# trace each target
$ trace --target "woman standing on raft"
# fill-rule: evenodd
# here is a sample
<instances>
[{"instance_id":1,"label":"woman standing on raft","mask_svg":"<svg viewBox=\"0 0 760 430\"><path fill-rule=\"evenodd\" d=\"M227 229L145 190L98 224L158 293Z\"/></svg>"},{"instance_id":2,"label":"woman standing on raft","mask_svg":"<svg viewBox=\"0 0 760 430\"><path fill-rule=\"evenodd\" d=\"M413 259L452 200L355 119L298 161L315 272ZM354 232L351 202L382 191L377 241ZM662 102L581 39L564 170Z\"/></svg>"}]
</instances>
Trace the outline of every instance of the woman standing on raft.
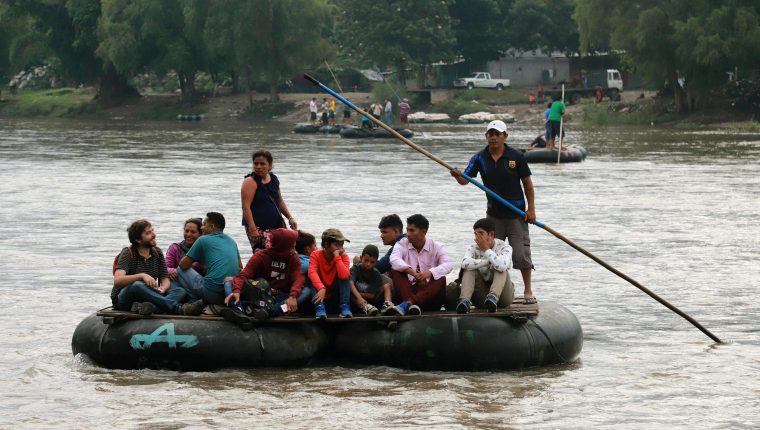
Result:
<instances>
[{"instance_id":1,"label":"woman standing on raft","mask_svg":"<svg viewBox=\"0 0 760 430\"><path fill-rule=\"evenodd\" d=\"M241 199L243 215L243 224L253 252L259 249L270 248L270 230L286 227L283 216L287 218L289 224L292 229L297 229L297 223L291 214L280 192L280 182L276 175L271 172L273 164L273 158L270 152L265 150L258 150L252 154L253 166L253 171L245 176L241 190Z\"/></svg>"}]
</instances>

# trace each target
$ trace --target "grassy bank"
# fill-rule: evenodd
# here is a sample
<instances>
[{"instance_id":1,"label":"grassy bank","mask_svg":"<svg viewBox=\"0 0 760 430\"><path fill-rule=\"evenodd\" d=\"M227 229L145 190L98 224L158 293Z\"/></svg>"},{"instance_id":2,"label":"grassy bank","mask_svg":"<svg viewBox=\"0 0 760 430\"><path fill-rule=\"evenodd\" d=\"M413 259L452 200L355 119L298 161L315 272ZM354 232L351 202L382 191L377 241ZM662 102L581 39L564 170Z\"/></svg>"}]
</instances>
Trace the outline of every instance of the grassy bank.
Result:
<instances>
[{"instance_id":1,"label":"grassy bank","mask_svg":"<svg viewBox=\"0 0 760 430\"><path fill-rule=\"evenodd\" d=\"M0 105L0 116L7 117L35 117L39 116L60 117L71 117L94 111L93 95L90 91L72 88L61 88L48 90L19 90L16 95L5 94Z\"/></svg>"},{"instance_id":2,"label":"grassy bank","mask_svg":"<svg viewBox=\"0 0 760 430\"><path fill-rule=\"evenodd\" d=\"M683 114L675 113L672 101L668 100L660 100L649 98L626 103L607 102L596 104L591 103L583 104L581 117L584 124L596 126L635 125L649 126L656 125L668 125L675 128L724 127L736 130L752 132L760 130L760 123L754 120L750 114L740 112L725 103L717 103L711 107Z\"/></svg>"},{"instance_id":3,"label":"grassy bank","mask_svg":"<svg viewBox=\"0 0 760 430\"><path fill-rule=\"evenodd\" d=\"M601 126L622 125L653 125L673 122L678 120L678 115L659 109L651 99L644 101L630 104L612 103L590 103L582 105L582 119L585 124Z\"/></svg>"},{"instance_id":4,"label":"grassy bank","mask_svg":"<svg viewBox=\"0 0 760 430\"><path fill-rule=\"evenodd\" d=\"M509 87L501 91L490 89L477 88L471 90L465 89L453 91L453 95L450 99L436 103L433 107L433 111L446 113L453 118L457 118L461 115L478 112L494 112L494 106L520 104L527 103L528 99L528 88L513 88Z\"/></svg>"}]
</instances>

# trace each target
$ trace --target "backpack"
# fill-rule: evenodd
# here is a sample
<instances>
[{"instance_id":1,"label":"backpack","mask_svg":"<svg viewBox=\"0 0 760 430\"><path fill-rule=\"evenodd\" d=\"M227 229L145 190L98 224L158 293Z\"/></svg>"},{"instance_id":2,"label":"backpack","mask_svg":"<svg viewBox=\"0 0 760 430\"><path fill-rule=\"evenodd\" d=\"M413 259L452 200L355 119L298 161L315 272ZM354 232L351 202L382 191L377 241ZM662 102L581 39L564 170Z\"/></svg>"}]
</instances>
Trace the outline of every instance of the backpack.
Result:
<instances>
[{"instance_id":1,"label":"backpack","mask_svg":"<svg viewBox=\"0 0 760 430\"><path fill-rule=\"evenodd\" d=\"M116 269L117 270L116 266L121 252L114 257L112 269L112 274L116 275L115 274ZM151 247L151 253L152 253L154 257L158 257L159 253L158 252L157 247ZM129 250L130 254L130 258L134 256L132 246L128 246L130 247L125 247ZM129 269L131 269L135 261L133 257L130 262L130 266Z\"/></svg>"},{"instance_id":2,"label":"backpack","mask_svg":"<svg viewBox=\"0 0 760 430\"><path fill-rule=\"evenodd\" d=\"M249 316L253 316L254 311L257 309L263 309L269 312L271 307L275 302L268 282L262 279L246 279L242 292L240 300L244 313Z\"/></svg>"}]
</instances>

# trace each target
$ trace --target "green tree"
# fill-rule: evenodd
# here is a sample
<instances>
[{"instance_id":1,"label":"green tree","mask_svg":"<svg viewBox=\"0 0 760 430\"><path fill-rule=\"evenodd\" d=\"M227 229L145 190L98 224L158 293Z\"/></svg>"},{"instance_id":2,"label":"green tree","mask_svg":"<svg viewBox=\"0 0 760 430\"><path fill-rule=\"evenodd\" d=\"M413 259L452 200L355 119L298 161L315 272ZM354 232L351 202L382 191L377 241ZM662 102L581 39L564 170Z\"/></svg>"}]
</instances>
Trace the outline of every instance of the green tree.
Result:
<instances>
[{"instance_id":1,"label":"green tree","mask_svg":"<svg viewBox=\"0 0 760 430\"><path fill-rule=\"evenodd\" d=\"M240 10L246 5L240 0L215 0L209 9L203 33L203 45L206 51L204 56L207 60L207 69L215 83L222 83L228 76L232 81L233 93L239 89L240 68L236 60L236 41L249 40L245 31L250 26L245 22L246 10Z\"/></svg>"},{"instance_id":2,"label":"green tree","mask_svg":"<svg viewBox=\"0 0 760 430\"><path fill-rule=\"evenodd\" d=\"M454 4L453 0L391 0L380 2L368 2L360 4L350 0L335 0L343 13L337 27L341 49L347 50L356 61L376 65L380 67L394 67L398 73L400 83L405 83L407 68L417 69L418 84L424 87L426 73L430 65L439 61L449 61L455 57L456 39L454 29L455 21L449 14L449 6Z\"/></svg>"},{"instance_id":3,"label":"green tree","mask_svg":"<svg viewBox=\"0 0 760 430\"><path fill-rule=\"evenodd\" d=\"M254 29L254 48L256 60L252 67L270 88L270 101L278 101L277 86L294 74L307 68L319 65L323 59L332 56L333 48L328 39L332 30L333 23L332 19L333 7L325 0L255 0L260 6L253 23Z\"/></svg>"},{"instance_id":4,"label":"green tree","mask_svg":"<svg viewBox=\"0 0 760 430\"><path fill-rule=\"evenodd\" d=\"M97 22L100 15L100 0L5 0L2 5L5 10L12 18L1 27L11 35L8 54L14 72L26 67L46 63L54 63L58 74L71 84L83 84L98 83L98 96L102 100L137 95L136 91L128 85L126 78L104 63L94 54L98 41L96 35Z\"/></svg>"},{"instance_id":5,"label":"green tree","mask_svg":"<svg viewBox=\"0 0 760 430\"><path fill-rule=\"evenodd\" d=\"M249 104L253 103L252 92L258 82L268 85L271 101L278 101L278 86L295 74L317 65L333 55L334 48L327 40L332 31L334 8L325 0L217 0L210 9L203 36L207 48L210 68L215 73L229 74L235 82L240 77L249 94Z\"/></svg>"},{"instance_id":6,"label":"green tree","mask_svg":"<svg viewBox=\"0 0 760 430\"><path fill-rule=\"evenodd\" d=\"M760 27L760 5L756 1L742 0L653 0L641 1L631 4L607 0L577 0L577 7L574 16L579 28L581 51L588 52L612 49L624 51L636 68L654 83L668 82L674 90L677 109L682 112L700 107L714 90L723 86L726 80L726 72L737 70L744 72L755 69L760 65ZM681 77L685 78L685 84L683 88L678 84Z\"/></svg>"},{"instance_id":7,"label":"green tree","mask_svg":"<svg viewBox=\"0 0 760 430\"><path fill-rule=\"evenodd\" d=\"M456 51L473 65L478 65L487 61L499 59L510 47L506 42L509 35L509 30L514 24L509 21L509 8L512 1L496 0L457 0L449 5L449 12L454 24L453 26L456 38Z\"/></svg>"},{"instance_id":8,"label":"green tree","mask_svg":"<svg viewBox=\"0 0 760 430\"><path fill-rule=\"evenodd\" d=\"M203 46L203 30L210 0L167 0L163 1L137 0L127 2L120 0L102 0L102 12L98 28L98 37L100 42L96 51L101 58L112 65L117 72L126 76L132 76L143 71L153 71L160 74L173 70L177 73L183 100L192 100L195 96L194 84L196 73L204 68L206 51Z\"/></svg>"},{"instance_id":9,"label":"green tree","mask_svg":"<svg viewBox=\"0 0 760 430\"><path fill-rule=\"evenodd\" d=\"M510 48L526 51L530 51L540 49L546 52L559 51L567 53L577 52L579 46L577 26L572 19L575 4L573 0L517 0L509 7L508 18L509 28L507 38Z\"/></svg>"}]
</instances>

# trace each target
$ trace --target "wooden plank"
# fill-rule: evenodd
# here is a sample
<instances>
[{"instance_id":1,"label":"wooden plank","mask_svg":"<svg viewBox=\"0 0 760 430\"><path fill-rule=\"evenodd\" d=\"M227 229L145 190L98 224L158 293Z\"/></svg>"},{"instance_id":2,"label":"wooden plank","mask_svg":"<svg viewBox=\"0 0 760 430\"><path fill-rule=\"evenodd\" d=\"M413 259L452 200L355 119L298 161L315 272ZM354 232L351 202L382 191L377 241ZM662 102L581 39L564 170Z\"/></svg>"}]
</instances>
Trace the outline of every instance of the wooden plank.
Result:
<instances>
[{"instance_id":1,"label":"wooden plank","mask_svg":"<svg viewBox=\"0 0 760 430\"><path fill-rule=\"evenodd\" d=\"M445 311L425 312L421 315L391 316L375 316L355 315L351 318L341 318L337 316L329 316L323 321L318 321L312 316L294 315L284 315L268 319L263 323L268 324L297 323L313 323L317 322L338 323L346 323L376 321L402 321L419 319L465 317L489 317L523 319L538 315L538 304L514 303L505 310L489 313L481 309L473 309L469 314L458 314L452 311ZM107 309L97 311L97 315L106 318L145 319L176 319L181 320L185 319L209 321L223 321L223 317L216 315L207 315L193 316L160 314L145 316L130 312ZM251 323L258 323L258 321L251 319Z\"/></svg>"}]
</instances>

